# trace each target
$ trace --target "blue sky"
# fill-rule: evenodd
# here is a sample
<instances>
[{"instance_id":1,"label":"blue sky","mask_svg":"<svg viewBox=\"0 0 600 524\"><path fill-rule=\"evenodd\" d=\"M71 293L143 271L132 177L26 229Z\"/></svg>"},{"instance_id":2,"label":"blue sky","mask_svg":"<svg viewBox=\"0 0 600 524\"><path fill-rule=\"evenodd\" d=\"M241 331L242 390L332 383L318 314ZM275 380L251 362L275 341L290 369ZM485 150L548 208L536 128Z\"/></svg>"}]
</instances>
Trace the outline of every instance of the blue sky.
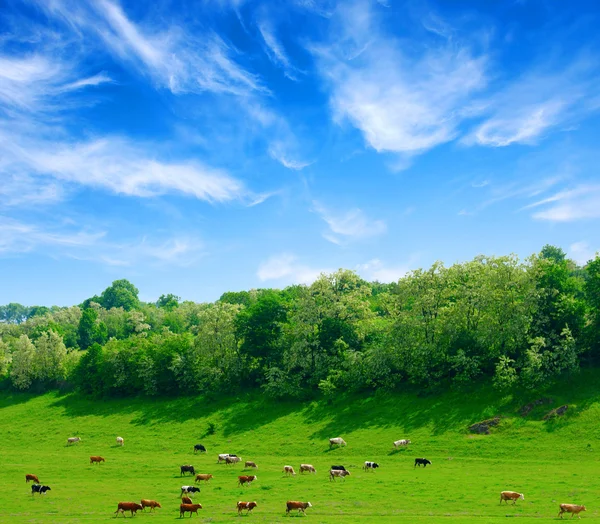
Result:
<instances>
[{"instance_id":1,"label":"blue sky","mask_svg":"<svg viewBox=\"0 0 600 524\"><path fill-rule=\"evenodd\" d=\"M6 0L0 14L0 303L71 305L103 290L113 280L126 277L139 287L141 299L150 301L167 292L195 301L215 300L223 291L308 283L320 273L349 267L370 280L391 281L439 259L448 265L481 254L527 256L549 243L561 246L582 264L600 248L600 52L600 7L597 2L533 0L427 2L391 0L289 0L285 2L226 0L143 2L108 0Z\"/></svg>"}]
</instances>

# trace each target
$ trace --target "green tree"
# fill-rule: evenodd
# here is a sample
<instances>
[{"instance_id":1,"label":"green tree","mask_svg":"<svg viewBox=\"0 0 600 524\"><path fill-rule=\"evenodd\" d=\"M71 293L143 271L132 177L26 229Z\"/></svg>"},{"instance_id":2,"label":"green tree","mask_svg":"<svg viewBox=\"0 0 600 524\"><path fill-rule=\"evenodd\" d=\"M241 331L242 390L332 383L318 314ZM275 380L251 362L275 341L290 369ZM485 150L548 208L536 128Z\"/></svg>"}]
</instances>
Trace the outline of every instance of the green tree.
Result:
<instances>
[{"instance_id":1,"label":"green tree","mask_svg":"<svg viewBox=\"0 0 600 524\"><path fill-rule=\"evenodd\" d=\"M43 382L50 383L55 383L65 378L65 363L67 355L67 350L60 335L51 330L43 333L35 342L36 353L35 356L35 378Z\"/></svg>"},{"instance_id":2,"label":"green tree","mask_svg":"<svg viewBox=\"0 0 600 524\"><path fill-rule=\"evenodd\" d=\"M156 302L156 306L170 311L178 307L181 298L175 295L171 294L164 295L163 293Z\"/></svg>"},{"instance_id":3,"label":"green tree","mask_svg":"<svg viewBox=\"0 0 600 524\"><path fill-rule=\"evenodd\" d=\"M35 377L34 361L35 357L35 347L27 335L22 335L13 343L12 359L10 372L10 376L12 383L15 388L24 390L29 388Z\"/></svg>"},{"instance_id":4,"label":"green tree","mask_svg":"<svg viewBox=\"0 0 600 524\"><path fill-rule=\"evenodd\" d=\"M86 349L95 343L102 344L106 342L108 334L106 326L103 322L98 322L98 314L94 308L88 308L83 311L78 328L78 335L79 345L81 349Z\"/></svg>"},{"instance_id":5,"label":"green tree","mask_svg":"<svg viewBox=\"0 0 600 524\"><path fill-rule=\"evenodd\" d=\"M135 286L126 279L113 281L112 285L105 289L102 293L99 299L99 303L106 309L116 308L121 307L127 311L138 308L140 304L138 296L139 292Z\"/></svg>"},{"instance_id":6,"label":"green tree","mask_svg":"<svg viewBox=\"0 0 600 524\"><path fill-rule=\"evenodd\" d=\"M101 346L97 343L93 343L83 354L73 372L73 382L80 391L86 394L93 395L101 395L104 391L105 386L104 382L103 367L103 351Z\"/></svg>"}]
</instances>

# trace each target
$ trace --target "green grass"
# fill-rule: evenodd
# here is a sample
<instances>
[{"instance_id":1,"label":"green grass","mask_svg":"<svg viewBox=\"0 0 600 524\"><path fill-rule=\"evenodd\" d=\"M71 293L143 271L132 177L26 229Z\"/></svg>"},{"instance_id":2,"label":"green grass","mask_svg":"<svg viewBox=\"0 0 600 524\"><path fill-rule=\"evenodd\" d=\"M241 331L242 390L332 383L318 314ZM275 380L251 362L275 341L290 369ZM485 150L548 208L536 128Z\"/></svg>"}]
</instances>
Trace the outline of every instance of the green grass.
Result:
<instances>
[{"instance_id":1,"label":"green grass","mask_svg":"<svg viewBox=\"0 0 600 524\"><path fill-rule=\"evenodd\" d=\"M180 486L193 481L179 476L179 465L192 463L199 473L213 473L214 479L193 499L205 507L194 521L219 523L238 520L235 504L239 500L257 500L258 506L246 519L253 522L285 522L285 500L311 501L306 518L315 523L352 522L499 522L513 516L525 521L556 519L559 502L584 503L589 510L581 518L600 521L600 372L587 372L547 394L556 400L552 405L539 407L524 419L517 414L519 406L537 397L503 397L486 386L471 392L451 392L442 396L381 395L345 397L333 402L285 403L268 401L257 395L213 401L197 399L89 401L74 395L49 394L36 397L22 394L0 395L0 522L55 523L96 522L112 520L118 501L158 500L163 506L153 514L137 513L136 520L159 523L177 520ZM217 453L235 453L258 464L258 481L243 489L236 486L239 474L252 474L240 465L228 466L216 463ZM487 436L474 436L465 431L469 424L500 414L502 423ZM32 496L23 476L31 472L53 488L46 496ZM318 474L284 478L282 470L287 463L297 468L301 462L313 463ZM330 482L326 474L330 464L344 464L353 474L344 481ZM525 500L509 506L499 505L499 492L506 489L524 492ZM570 407L565 417L551 421L542 421L545 412L566 402ZM341 435L349 446L329 451L327 438ZM407 450L392 451L392 441L409 437L413 443ZM433 461L432 467L413 469L414 458L423 456ZM381 469L366 473L360 468L365 460L378 461ZM193 455L192 446L201 441L209 450L207 454ZM89 465L89 455L104 455L105 464ZM69 448L64 444L69 436L81 436L82 442ZM204 436L210 422L216 425L215 434ZM125 437L125 447L116 447L115 436Z\"/></svg>"}]
</instances>

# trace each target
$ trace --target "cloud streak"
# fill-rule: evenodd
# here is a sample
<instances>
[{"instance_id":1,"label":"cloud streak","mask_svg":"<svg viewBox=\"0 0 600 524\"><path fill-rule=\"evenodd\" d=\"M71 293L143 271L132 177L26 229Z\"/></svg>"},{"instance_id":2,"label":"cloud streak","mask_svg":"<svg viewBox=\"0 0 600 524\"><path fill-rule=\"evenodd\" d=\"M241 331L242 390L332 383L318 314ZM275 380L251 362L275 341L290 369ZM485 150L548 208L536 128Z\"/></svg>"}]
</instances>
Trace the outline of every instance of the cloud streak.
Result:
<instances>
[{"instance_id":1,"label":"cloud streak","mask_svg":"<svg viewBox=\"0 0 600 524\"><path fill-rule=\"evenodd\" d=\"M273 280L290 283L303 284L310 284L316 280L321 273L327 273L332 271L329 269L320 269L312 268L299 262L297 257L290 253L283 253L272 256L261 264L257 271L257 276L261 282Z\"/></svg>"},{"instance_id":2,"label":"cloud streak","mask_svg":"<svg viewBox=\"0 0 600 524\"><path fill-rule=\"evenodd\" d=\"M329 230L323 234L323 237L335 244L342 245L351 241L364 239L379 236L383 234L388 230L385 222L381 220L372 220L366 217L363 211L357 208L341 213L333 213L327 209L318 202L314 201L313 208L319 215L329 225Z\"/></svg>"}]
</instances>

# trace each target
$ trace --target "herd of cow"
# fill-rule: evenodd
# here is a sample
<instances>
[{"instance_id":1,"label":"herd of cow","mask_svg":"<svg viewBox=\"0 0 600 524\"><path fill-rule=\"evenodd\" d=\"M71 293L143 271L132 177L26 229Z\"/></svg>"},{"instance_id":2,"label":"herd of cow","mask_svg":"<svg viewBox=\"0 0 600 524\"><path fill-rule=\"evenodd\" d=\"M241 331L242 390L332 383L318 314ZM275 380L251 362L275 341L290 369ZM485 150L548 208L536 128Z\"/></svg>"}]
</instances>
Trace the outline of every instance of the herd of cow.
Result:
<instances>
[{"instance_id":1,"label":"herd of cow","mask_svg":"<svg viewBox=\"0 0 600 524\"><path fill-rule=\"evenodd\" d=\"M190 496L201 491L196 485L183 485L181 489L180 518L184 517L186 513L197 515L203 505L193 502ZM154 500L142 499L141 503L133 502L119 502L115 515L124 514L128 510L133 517L140 510L145 511L146 506L152 511L156 508L162 508L161 504ZM41 485L38 476L31 474L26 474L26 483L33 482L31 490L32 494L44 495L52 489L46 485ZM196 474L194 465L180 465L180 476L190 473L195 476L195 483L211 481L213 474ZM329 471L329 480L334 481L338 478L344 479L352 474L342 465L332 465ZM564 513L571 513L572 517L586 510L585 505L569 504L560 504L560 510L558 515L561 519ZM312 507L311 502L286 501L286 514L290 514L293 509L304 514L306 509ZM512 500L514 505L518 499L524 500L524 494L511 491L502 491L500 497L500 503ZM241 462L242 458L234 454L219 454L217 462L229 465ZM237 506L238 516L245 510L249 514L258 504L254 501L238 501ZM241 487L248 485L257 480L257 475L240 475L237 485ZM306 472L316 474L316 468L310 464L300 464L299 470L302 474ZM330 450L333 446L347 446L346 442L339 437L329 439ZM378 463L371 461L365 461L362 469L365 471L374 470L380 467ZM427 458L415 458L414 468L433 464ZM393 443L395 449L407 446L412 442L406 438ZM296 476L293 466L284 465L283 470L284 476ZM106 461L102 456L90 456L90 464L99 464ZM81 437L69 437L67 441L67 446L81 442ZM194 453L207 451L203 444L195 444ZM246 461L243 467L258 469L256 463L252 461ZM116 441L118 446L124 446L124 438L117 437Z\"/></svg>"}]
</instances>

